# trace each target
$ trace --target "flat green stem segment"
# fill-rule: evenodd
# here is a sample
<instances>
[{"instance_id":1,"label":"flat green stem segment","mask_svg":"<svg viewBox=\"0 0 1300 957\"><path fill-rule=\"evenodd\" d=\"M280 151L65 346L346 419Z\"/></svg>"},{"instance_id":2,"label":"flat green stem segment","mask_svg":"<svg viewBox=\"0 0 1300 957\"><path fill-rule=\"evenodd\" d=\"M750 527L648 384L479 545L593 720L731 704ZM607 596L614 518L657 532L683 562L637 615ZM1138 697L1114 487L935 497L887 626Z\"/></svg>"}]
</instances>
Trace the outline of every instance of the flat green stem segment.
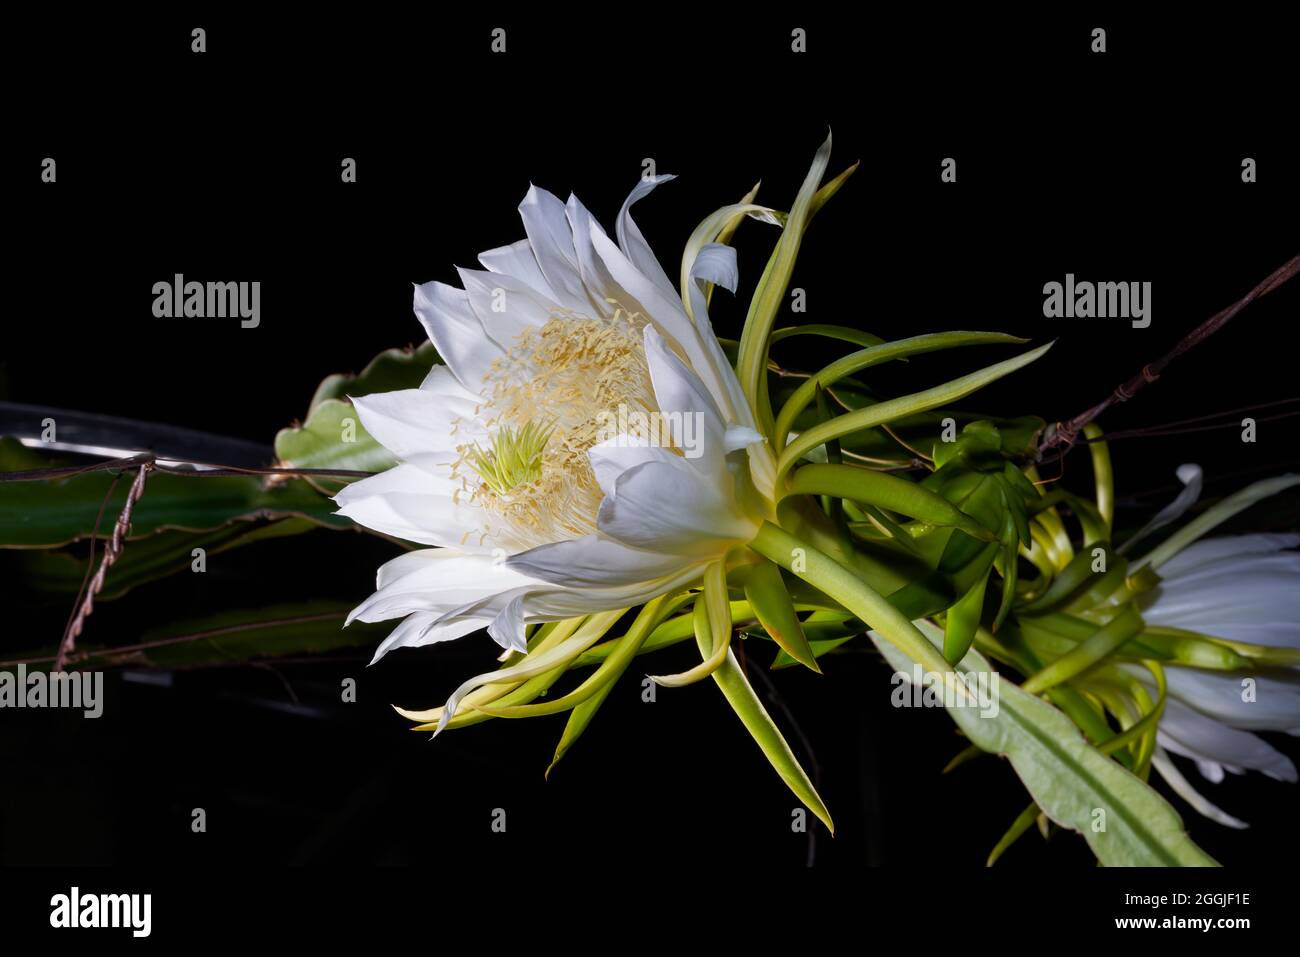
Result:
<instances>
[{"instance_id":1,"label":"flat green stem segment","mask_svg":"<svg viewBox=\"0 0 1300 957\"><path fill-rule=\"evenodd\" d=\"M1216 863L1190 840L1175 810L1145 782L1086 742L1073 722L1049 703L1005 680L996 680L989 662L973 648L957 667L963 673L990 682L988 690L997 689L997 708L950 706L946 710L970 741L989 753L1005 755L1039 808L1058 825L1081 833L1101 863L1108 866L1208 866ZM912 665L892 644L871 636L893 669L907 675ZM927 621L917 622L932 643L942 642L942 631Z\"/></svg>"},{"instance_id":2,"label":"flat green stem segment","mask_svg":"<svg viewBox=\"0 0 1300 957\"><path fill-rule=\"evenodd\" d=\"M880 363L912 355L967 345L999 343L1024 344L1025 339L1001 333L959 331L916 336L897 341L871 345L831 363L802 383L785 403L776 419L773 441L774 449L779 453L786 443L786 439L798 416L813 400L817 387L827 388L847 376Z\"/></svg>"},{"instance_id":3,"label":"flat green stem segment","mask_svg":"<svg viewBox=\"0 0 1300 957\"><path fill-rule=\"evenodd\" d=\"M942 496L912 481L887 473L848 465L810 464L801 467L794 472L787 487L787 494L828 495L871 505L934 525L957 528L984 541L994 541L995 535Z\"/></svg>"},{"instance_id":4,"label":"flat green stem segment","mask_svg":"<svg viewBox=\"0 0 1300 957\"><path fill-rule=\"evenodd\" d=\"M827 442L862 430L876 427L902 417L935 408L959 399L998 379L1031 363L1045 354L1053 343L1048 343L1038 348L928 390L880 402L837 417L831 421L813 427L800 434L780 455L777 466L778 479L809 451Z\"/></svg>"},{"instance_id":5,"label":"flat green stem segment","mask_svg":"<svg viewBox=\"0 0 1300 957\"><path fill-rule=\"evenodd\" d=\"M911 659L937 675L952 677L949 665L912 622L849 569L819 550L770 522L765 522L751 543L750 548L813 585L881 634Z\"/></svg>"},{"instance_id":6,"label":"flat green stem segment","mask_svg":"<svg viewBox=\"0 0 1300 957\"><path fill-rule=\"evenodd\" d=\"M737 662L733 652L728 648L724 663L711 674L724 696L778 774L796 796L834 833L834 825L829 812L783 736L758 698ZM694 617L697 641L702 655L709 658L714 652L712 630L703 603L697 603Z\"/></svg>"}]
</instances>

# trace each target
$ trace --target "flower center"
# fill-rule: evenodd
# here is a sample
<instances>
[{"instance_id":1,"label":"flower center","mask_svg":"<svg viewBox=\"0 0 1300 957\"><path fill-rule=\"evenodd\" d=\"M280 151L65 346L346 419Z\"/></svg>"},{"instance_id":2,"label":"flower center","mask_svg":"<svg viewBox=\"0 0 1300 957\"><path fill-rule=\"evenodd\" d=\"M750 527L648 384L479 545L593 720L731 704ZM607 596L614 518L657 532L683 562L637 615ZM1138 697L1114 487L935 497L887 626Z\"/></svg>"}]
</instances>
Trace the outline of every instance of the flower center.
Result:
<instances>
[{"instance_id":1,"label":"flower center","mask_svg":"<svg viewBox=\"0 0 1300 957\"><path fill-rule=\"evenodd\" d=\"M540 327L521 332L504 356L495 360L484 381L482 415L493 437L487 449L476 445L460 446L460 458L453 470L472 500L497 518L503 527L485 526L488 538L501 531L526 548L594 533L602 494L586 454L592 446L616 434L616 424L632 413L651 415L657 407L644 353L643 332L647 319L614 303L613 315L596 319L573 313L556 314Z\"/></svg>"},{"instance_id":2,"label":"flower center","mask_svg":"<svg viewBox=\"0 0 1300 957\"><path fill-rule=\"evenodd\" d=\"M491 492L499 496L508 496L515 488L539 481L542 476L542 456L552 431L551 427L531 421L517 429L504 425L494 436L489 450L477 445L470 449L467 456L471 466Z\"/></svg>"}]
</instances>

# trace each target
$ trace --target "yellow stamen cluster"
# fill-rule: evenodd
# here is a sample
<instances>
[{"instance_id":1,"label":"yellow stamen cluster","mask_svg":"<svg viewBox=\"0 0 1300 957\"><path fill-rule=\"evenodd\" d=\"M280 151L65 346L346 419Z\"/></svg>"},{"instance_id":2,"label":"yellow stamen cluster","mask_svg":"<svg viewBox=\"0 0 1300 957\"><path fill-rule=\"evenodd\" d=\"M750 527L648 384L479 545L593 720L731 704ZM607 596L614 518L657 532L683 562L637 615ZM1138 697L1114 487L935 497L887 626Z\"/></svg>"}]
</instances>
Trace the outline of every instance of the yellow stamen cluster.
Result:
<instances>
[{"instance_id":1,"label":"yellow stamen cluster","mask_svg":"<svg viewBox=\"0 0 1300 957\"><path fill-rule=\"evenodd\" d=\"M577 537L593 532L602 495L586 455L618 419L620 411L651 413L657 408L643 348L644 317L613 303L612 315L594 318L574 313L556 314L540 327L523 330L504 356L494 362L484 381L484 402L479 411L493 437L489 450L465 444L453 473L461 479L462 489L504 525L484 530L488 538L499 530L526 547Z\"/></svg>"}]
</instances>

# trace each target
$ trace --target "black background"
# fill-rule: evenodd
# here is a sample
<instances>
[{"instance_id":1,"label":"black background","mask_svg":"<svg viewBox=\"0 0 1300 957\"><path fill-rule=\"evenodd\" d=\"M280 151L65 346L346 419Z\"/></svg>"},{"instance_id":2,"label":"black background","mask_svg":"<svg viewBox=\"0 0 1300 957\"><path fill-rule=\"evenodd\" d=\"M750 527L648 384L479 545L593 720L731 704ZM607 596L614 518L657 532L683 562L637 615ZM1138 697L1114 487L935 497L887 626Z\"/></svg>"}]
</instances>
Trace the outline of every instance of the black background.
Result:
<instances>
[{"instance_id":1,"label":"black background","mask_svg":"<svg viewBox=\"0 0 1300 957\"><path fill-rule=\"evenodd\" d=\"M1213 17L1154 25L1099 12L1073 17L816 15L650 13L615 7L474 18L428 14L383 20L317 13L282 22L210 16L16 24L5 180L9 264L0 354L0 398L165 422L270 444L276 430L302 414L319 379L422 337L411 309L411 282L454 279L479 251L523 237L514 209L531 181L564 197L572 189L608 228L646 158L680 177L637 206L637 220L671 276L695 223L762 179L759 200L786 208L827 128L834 129L833 173L856 159L863 165L810 230L793 284L807 289L808 320L856 325L887 338L955 328L994 329L1058 343L1036 366L968 401L967 407L1058 419L1082 411L1297 252L1300 179L1285 31ZM1012 771L994 758L939 776L961 744L945 715L889 707L889 671L874 655L842 655L824 677L787 670L760 684L836 817L837 835L790 833L791 798L709 684L660 693L650 705L624 680L585 736L545 783L541 778L564 720L497 721L427 741L387 707L436 705L461 678L490 664L494 645L476 636L364 666L369 652L323 662L178 673L166 689L110 677L108 716L90 723L59 714L6 713L0 739L0 861L10 864L234 865L415 863L433 877L476 865L536 870L574 862L925 865L941 832L945 863L977 867L1024 803ZM164 616L326 594L360 601L392 546L360 536L323 531L235 553L230 566L156 583L96 611L89 630L121 643ZM1293 336L1300 285L1259 302L1104 424L1112 431L1218 412L1295 395ZM1262 424L1258 444L1242 445L1238 429L1115 443L1123 520L1137 522L1172 495L1179 463L1202 462L1212 495L1297 465L1295 420ZM1294 787L1253 776L1206 788L1214 800L1255 827L1230 833L1178 804L1197 842L1225 863L1252 867L1295 852ZM151 285L178 272L189 278L262 281L262 326L154 319ZM1070 272L1082 279L1152 281L1154 322L1143 331L1116 320L1044 320L1041 286ZM5 592L3 648L52 642L67 614ZM879 372L882 389L934 383L1010 353L966 350ZM1004 867L1092 865L1082 840L1028 836L1003 859ZM756 279L776 233L751 222L739 234L742 296ZM720 335L736 335L746 302L718 294L713 316ZM1107 54L1088 53L1091 26L1109 27ZM809 54L790 54L791 27L809 30ZM360 702L339 704L339 681L358 678ZM58 184L39 183L41 157L58 159ZM493 26L508 29L508 53L489 53ZM207 28L208 53L189 52L192 26ZM957 158L958 183L939 183L940 160ZM1259 183L1240 182L1242 157L1258 159ZM358 160L358 183L338 181L343 156ZM691 660L680 647L661 656L660 672ZM193 807L207 809L208 833L190 833ZM488 828L496 807L508 811L506 835ZM1074 456L1077 488L1088 483L1086 460Z\"/></svg>"}]
</instances>

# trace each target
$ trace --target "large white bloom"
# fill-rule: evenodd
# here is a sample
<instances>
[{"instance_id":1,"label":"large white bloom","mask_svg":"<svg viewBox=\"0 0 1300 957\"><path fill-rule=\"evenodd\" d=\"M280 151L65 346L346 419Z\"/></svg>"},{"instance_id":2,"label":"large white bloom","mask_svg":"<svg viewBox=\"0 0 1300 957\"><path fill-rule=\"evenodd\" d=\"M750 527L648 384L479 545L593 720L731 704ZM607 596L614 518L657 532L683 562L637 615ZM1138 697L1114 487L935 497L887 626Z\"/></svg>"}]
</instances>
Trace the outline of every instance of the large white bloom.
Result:
<instances>
[{"instance_id":1,"label":"large white bloom","mask_svg":"<svg viewBox=\"0 0 1300 957\"><path fill-rule=\"evenodd\" d=\"M1162 581L1141 612L1147 624L1187 630L1226 640L1278 648L1300 649L1300 552L1290 550L1300 543L1300 534L1255 534L1201 540L1185 549L1161 566ZM1236 774L1253 769L1281 781L1296 782L1297 772L1294 762L1252 731L1268 730L1300 735L1300 672L1283 672L1280 677L1250 676L1254 685L1246 695L1241 674L1167 666L1168 698L1158 729L1157 741L1164 750L1193 759L1202 775L1212 783L1222 781L1225 771ZM1203 813L1229 826L1246 826L1195 793L1164 754L1159 756L1155 765L1175 789Z\"/></svg>"},{"instance_id":2,"label":"large white bloom","mask_svg":"<svg viewBox=\"0 0 1300 957\"><path fill-rule=\"evenodd\" d=\"M375 653L454 638L484 627L502 647L525 651L525 624L630 607L697 580L705 567L751 539L770 509L774 466L734 374L711 329L704 298L708 283L736 289L735 251L713 240L734 217L765 212L754 206L729 207L705 221L686 248L680 297L628 213L632 204L670 176L643 179L623 204L613 241L574 196L567 202L532 186L519 207L527 239L479 254L484 270L458 269L463 289L432 281L415 288L414 311L443 359L419 388L355 398L364 428L400 461L394 468L345 488L336 498L341 513L378 532L434 547L410 552L380 567L376 591L348 620L405 619Z\"/></svg>"}]
</instances>

